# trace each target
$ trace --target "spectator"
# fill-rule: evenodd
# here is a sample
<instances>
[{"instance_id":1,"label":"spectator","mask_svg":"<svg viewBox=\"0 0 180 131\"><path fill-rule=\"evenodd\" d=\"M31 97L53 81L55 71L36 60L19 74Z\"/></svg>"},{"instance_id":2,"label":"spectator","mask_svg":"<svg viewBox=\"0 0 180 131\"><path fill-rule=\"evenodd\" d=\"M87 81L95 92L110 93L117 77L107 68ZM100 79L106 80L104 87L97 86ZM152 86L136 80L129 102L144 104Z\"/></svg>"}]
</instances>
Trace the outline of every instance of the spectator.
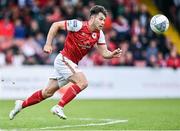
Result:
<instances>
[{"instance_id":1,"label":"spectator","mask_svg":"<svg viewBox=\"0 0 180 131\"><path fill-rule=\"evenodd\" d=\"M134 66L134 61L133 54L132 53L128 51L127 53L126 51L125 58L125 65L128 66Z\"/></svg>"},{"instance_id":2,"label":"spectator","mask_svg":"<svg viewBox=\"0 0 180 131\"><path fill-rule=\"evenodd\" d=\"M129 25L128 24L127 20L122 16L118 16L116 22L112 22L114 23L112 25L113 29L117 31L117 36L118 40L124 40L128 38Z\"/></svg>"},{"instance_id":3,"label":"spectator","mask_svg":"<svg viewBox=\"0 0 180 131\"><path fill-rule=\"evenodd\" d=\"M44 35L40 32L38 32L35 37L35 39L38 44L41 48L43 48L46 41Z\"/></svg>"},{"instance_id":4,"label":"spectator","mask_svg":"<svg viewBox=\"0 0 180 131\"><path fill-rule=\"evenodd\" d=\"M147 47L146 54L146 60L149 61L150 59L150 57L155 56L153 57L157 57L158 51L157 44L155 40L151 40L150 43L151 44Z\"/></svg>"},{"instance_id":5,"label":"spectator","mask_svg":"<svg viewBox=\"0 0 180 131\"><path fill-rule=\"evenodd\" d=\"M133 35L135 36L132 36L131 43L130 44L129 51L131 51L133 55L135 60L144 60L143 51L142 44L139 40L137 35Z\"/></svg>"},{"instance_id":6,"label":"spectator","mask_svg":"<svg viewBox=\"0 0 180 131\"><path fill-rule=\"evenodd\" d=\"M14 29L15 31L14 27L14 23L9 20L11 19L7 18L3 18L5 19L0 20L0 36L3 37L7 38L8 39L12 39L14 35Z\"/></svg>"},{"instance_id":7,"label":"spectator","mask_svg":"<svg viewBox=\"0 0 180 131\"><path fill-rule=\"evenodd\" d=\"M139 15L140 25L142 27L147 27L149 24L150 15L147 10L147 6L145 4L141 4L140 7Z\"/></svg>"},{"instance_id":8,"label":"spectator","mask_svg":"<svg viewBox=\"0 0 180 131\"><path fill-rule=\"evenodd\" d=\"M53 22L61 20L62 18L60 9L56 6L53 8L53 12L52 13L47 15L47 20L49 23L53 23Z\"/></svg>"},{"instance_id":9,"label":"spectator","mask_svg":"<svg viewBox=\"0 0 180 131\"><path fill-rule=\"evenodd\" d=\"M180 59L177 54L177 51L174 49L175 50L171 50L170 55L167 60L167 67L172 67L170 68L176 69L180 67Z\"/></svg>"},{"instance_id":10,"label":"spectator","mask_svg":"<svg viewBox=\"0 0 180 131\"><path fill-rule=\"evenodd\" d=\"M86 20L89 16L89 9L96 4L96 1L77 0L73 1L57 0L37 0L19 1L15 0L11 1L5 1L0 1L0 52L2 60L0 65L8 64L21 65L21 63L28 64L52 64L52 59L54 59L54 55L52 55L49 57L42 52L42 48L45 42L45 37L47 33L52 22L57 21L64 19L72 19L77 18L80 20ZM109 49L112 50L118 47L122 48L122 49L125 54L121 59L114 59L111 61L106 61L98 55L97 51L93 56L90 54L86 57L89 63L81 65L91 65L91 61L95 65L106 65L108 64L116 66L133 66L145 66L145 65L153 67L155 66L164 67L166 66L166 58L171 59L170 51L174 49L171 39L163 35L158 35L152 32L149 26L149 21L150 16L147 9L147 5L142 4L139 6L138 0L117 0L111 1L109 0L104 3L109 10L109 14L106 20L105 28L104 29ZM63 44L65 40L65 32L60 31L54 40L54 46L53 44L54 54L59 52L63 48ZM169 12L174 12L177 14L171 16L176 22L178 19L178 8L179 2L176 1L178 0L169 1L173 7ZM156 41L156 45L154 49L148 45L151 40ZM19 49L19 53L14 52L14 45ZM8 58L5 62L5 57Z\"/></svg>"},{"instance_id":11,"label":"spectator","mask_svg":"<svg viewBox=\"0 0 180 131\"><path fill-rule=\"evenodd\" d=\"M26 35L26 29L24 25L22 23L21 19L17 19L15 22L15 29L14 38L20 39L24 39Z\"/></svg>"},{"instance_id":12,"label":"spectator","mask_svg":"<svg viewBox=\"0 0 180 131\"><path fill-rule=\"evenodd\" d=\"M38 32L40 32L39 26L36 20L32 20L30 23L30 25L28 29L28 33L27 31L28 35L28 36L32 36L35 37Z\"/></svg>"},{"instance_id":13,"label":"spectator","mask_svg":"<svg viewBox=\"0 0 180 131\"><path fill-rule=\"evenodd\" d=\"M42 49L35 40L32 36L29 36L24 44L21 48L22 51L26 59L24 60L26 60L25 64L39 64L37 63L41 64L43 63L41 58L40 58L43 53Z\"/></svg>"},{"instance_id":14,"label":"spectator","mask_svg":"<svg viewBox=\"0 0 180 131\"><path fill-rule=\"evenodd\" d=\"M166 67L166 62L163 56L162 52L158 52L157 59L157 63L158 67Z\"/></svg>"},{"instance_id":15,"label":"spectator","mask_svg":"<svg viewBox=\"0 0 180 131\"><path fill-rule=\"evenodd\" d=\"M93 63L95 66L99 66L104 64L104 60L102 56L96 51L91 55L91 58L93 62Z\"/></svg>"},{"instance_id":16,"label":"spectator","mask_svg":"<svg viewBox=\"0 0 180 131\"><path fill-rule=\"evenodd\" d=\"M147 66L150 67L158 67L157 62L157 57L156 56L152 54L152 56L151 54L148 62L147 61Z\"/></svg>"},{"instance_id":17,"label":"spectator","mask_svg":"<svg viewBox=\"0 0 180 131\"><path fill-rule=\"evenodd\" d=\"M141 27L140 30L139 39L142 44L144 50L145 49L146 49L148 45L149 39L149 37L147 33L147 29L145 27Z\"/></svg>"},{"instance_id":18,"label":"spectator","mask_svg":"<svg viewBox=\"0 0 180 131\"><path fill-rule=\"evenodd\" d=\"M138 19L134 19L132 23L131 30L131 35L133 36L134 35L138 35L136 36L140 35L140 27L139 20Z\"/></svg>"},{"instance_id":19,"label":"spectator","mask_svg":"<svg viewBox=\"0 0 180 131\"><path fill-rule=\"evenodd\" d=\"M8 51L7 49L5 55L6 53L5 61L6 59L6 64L9 65L11 65L13 62L14 55L13 54L13 50L12 49L8 49Z\"/></svg>"}]
</instances>

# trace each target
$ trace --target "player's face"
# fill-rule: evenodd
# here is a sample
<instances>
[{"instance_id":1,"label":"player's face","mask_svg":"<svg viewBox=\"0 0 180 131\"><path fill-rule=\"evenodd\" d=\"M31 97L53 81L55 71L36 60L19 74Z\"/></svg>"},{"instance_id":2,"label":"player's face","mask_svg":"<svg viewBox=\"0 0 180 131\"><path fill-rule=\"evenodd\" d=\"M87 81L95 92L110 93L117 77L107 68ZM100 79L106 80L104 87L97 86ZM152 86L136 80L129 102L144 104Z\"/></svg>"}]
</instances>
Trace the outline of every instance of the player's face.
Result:
<instances>
[{"instance_id":1,"label":"player's face","mask_svg":"<svg viewBox=\"0 0 180 131\"><path fill-rule=\"evenodd\" d=\"M104 14L100 12L100 13L95 16L94 21L94 26L97 28L95 29L102 30L103 29L105 22L105 20L106 18Z\"/></svg>"}]
</instances>

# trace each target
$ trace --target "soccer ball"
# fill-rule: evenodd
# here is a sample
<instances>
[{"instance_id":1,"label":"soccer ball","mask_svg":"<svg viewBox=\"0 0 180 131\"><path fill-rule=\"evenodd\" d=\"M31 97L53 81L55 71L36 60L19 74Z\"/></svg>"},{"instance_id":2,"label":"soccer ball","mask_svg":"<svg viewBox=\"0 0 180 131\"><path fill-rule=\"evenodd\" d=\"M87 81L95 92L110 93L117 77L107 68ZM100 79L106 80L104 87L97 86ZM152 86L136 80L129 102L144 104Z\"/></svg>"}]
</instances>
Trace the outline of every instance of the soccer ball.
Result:
<instances>
[{"instance_id":1,"label":"soccer ball","mask_svg":"<svg viewBox=\"0 0 180 131\"><path fill-rule=\"evenodd\" d=\"M152 17L150 22L150 26L152 30L153 32L154 30L154 32L159 34L164 32L168 29L169 25L169 21L167 17L161 14L158 14Z\"/></svg>"}]
</instances>

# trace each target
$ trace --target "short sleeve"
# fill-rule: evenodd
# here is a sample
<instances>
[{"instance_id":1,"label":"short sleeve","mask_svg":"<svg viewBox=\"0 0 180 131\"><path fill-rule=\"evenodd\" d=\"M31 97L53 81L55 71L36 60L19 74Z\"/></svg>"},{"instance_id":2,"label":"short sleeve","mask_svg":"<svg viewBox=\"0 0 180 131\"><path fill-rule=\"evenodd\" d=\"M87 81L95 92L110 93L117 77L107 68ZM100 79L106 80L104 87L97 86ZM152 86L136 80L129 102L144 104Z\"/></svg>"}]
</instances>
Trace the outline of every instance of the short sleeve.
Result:
<instances>
[{"instance_id":1,"label":"short sleeve","mask_svg":"<svg viewBox=\"0 0 180 131\"><path fill-rule=\"evenodd\" d=\"M102 30L100 30L100 36L98 42L99 45L104 44L106 44L105 38L104 34Z\"/></svg>"},{"instance_id":2,"label":"short sleeve","mask_svg":"<svg viewBox=\"0 0 180 131\"><path fill-rule=\"evenodd\" d=\"M82 22L78 20L74 19L72 20L68 20L65 22L65 26L68 32L69 31L76 32L80 30L82 27Z\"/></svg>"}]
</instances>

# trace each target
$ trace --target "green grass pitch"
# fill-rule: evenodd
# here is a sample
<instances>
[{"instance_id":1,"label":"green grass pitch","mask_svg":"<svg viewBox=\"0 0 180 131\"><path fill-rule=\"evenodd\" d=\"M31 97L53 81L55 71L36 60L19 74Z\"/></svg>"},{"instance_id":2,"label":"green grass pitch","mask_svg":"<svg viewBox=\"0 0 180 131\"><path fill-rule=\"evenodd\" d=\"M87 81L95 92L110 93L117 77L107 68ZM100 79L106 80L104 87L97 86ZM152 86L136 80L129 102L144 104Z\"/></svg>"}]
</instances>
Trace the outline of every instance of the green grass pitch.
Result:
<instances>
[{"instance_id":1,"label":"green grass pitch","mask_svg":"<svg viewBox=\"0 0 180 131\"><path fill-rule=\"evenodd\" d=\"M57 103L57 100L47 100L37 105L26 108L21 113L16 116L14 120L9 120L8 116L9 112L14 105L14 101L6 100L0 100L0 130L28 130L90 130L176 130L180 129L180 99L133 99L121 99L119 100L75 100L65 107L64 111L68 118L67 120L61 120L56 116L52 115L50 111L51 107Z\"/></svg>"}]
</instances>

